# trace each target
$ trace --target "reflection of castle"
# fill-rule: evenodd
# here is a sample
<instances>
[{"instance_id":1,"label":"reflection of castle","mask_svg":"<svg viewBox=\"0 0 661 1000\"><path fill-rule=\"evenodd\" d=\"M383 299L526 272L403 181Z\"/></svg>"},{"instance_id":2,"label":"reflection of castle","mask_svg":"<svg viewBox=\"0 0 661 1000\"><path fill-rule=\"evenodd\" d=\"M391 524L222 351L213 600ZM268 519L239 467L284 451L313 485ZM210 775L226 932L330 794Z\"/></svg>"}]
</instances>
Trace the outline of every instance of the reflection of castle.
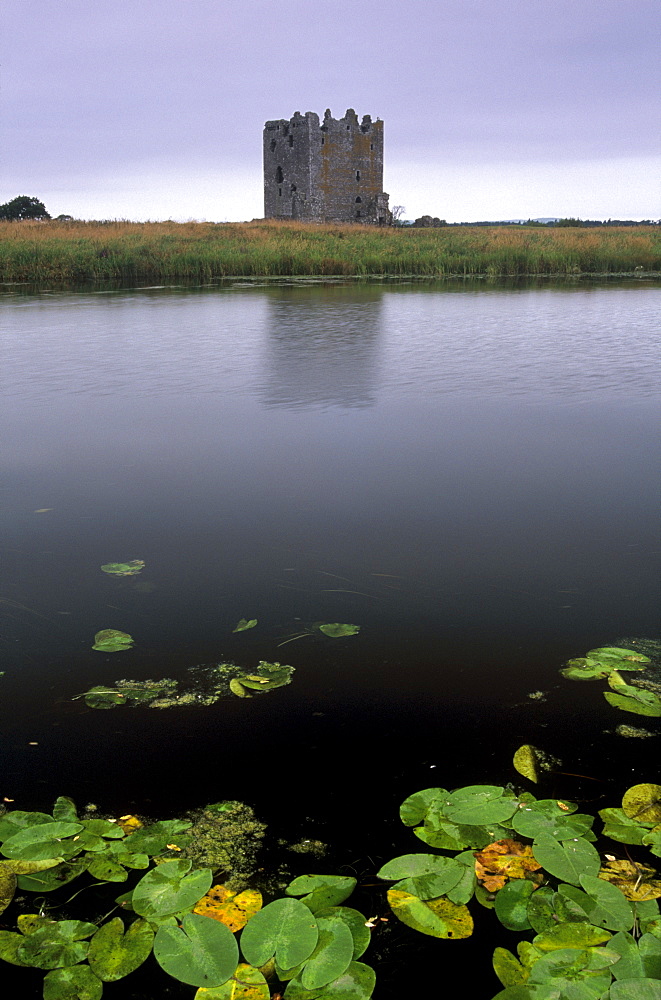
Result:
<instances>
[{"instance_id":1,"label":"reflection of castle","mask_svg":"<svg viewBox=\"0 0 661 1000\"><path fill-rule=\"evenodd\" d=\"M266 121L264 131L264 177L265 217L314 221L354 222L384 225L391 223L387 194L383 192L383 122L365 115L360 123L354 109L348 109L343 119L335 120L328 109L320 127L318 115L310 111L303 115L298 112L289 120Z\"/></svg>"},{"instance_id":2,"label":"reflection of castle","mask_svg":"<svg viewBox=\"0 0 661 1000\"><path fill-rule=\"evenodd\" d=\"M367 285L353 287L330 285L314 285L308 288L287 286L271 289L265 296L267 307L267 339L264 359L266 379L260 394L265 406L290 408L319 406L368 407L376 402L377 351L382 320L381 309L383 289Z\"/></svg>"}]
</instances>

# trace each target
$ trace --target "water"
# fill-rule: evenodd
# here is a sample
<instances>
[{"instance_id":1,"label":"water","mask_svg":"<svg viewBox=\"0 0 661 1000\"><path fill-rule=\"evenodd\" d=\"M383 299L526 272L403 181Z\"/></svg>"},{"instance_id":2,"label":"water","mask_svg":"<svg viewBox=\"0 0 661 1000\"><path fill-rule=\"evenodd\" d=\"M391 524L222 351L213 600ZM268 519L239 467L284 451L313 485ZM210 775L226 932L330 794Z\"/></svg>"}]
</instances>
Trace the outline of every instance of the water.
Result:
<instances>
[{"instance_id":1,"label":"water","mask_svg":"<svg viewBox=\"0 0 661 1000\"><path fill-rule=\"evenodd\" d=\"M332 866L349 865L367 882L384 859L417 849L417 842L396 820L399 801L419 787L512 781L511 753L529 741L563 758L565 770L601 777L603 785L557 777L547 793L592 797L599 809L635 780L649 780L639 744L611 733L623 717L604 704L600 685L571 685L556 674L565 659L624 635L654 636L658 618L658 463L655 335L661 302L659 283L568 285L229 283L221 287L23 293L8 286L2 298L3 620L3 793L20 808L46 810L59 793L104 810L169 816L220 798L245 799L269 824L274 838L316 837L332 844ZM91 686L123 677L183 676L188 666L226 659L252 667L262 658L295 665L293 685L253 701L226 701L201 709L92 711L71 698ZM490 970L489 938L475 943L418 942L422 975L438 979L438 962L472 961L487 998L498 990ZM376 999L400 996L413 933L388 926ZM348 639L288 638L316 621L358 623L361 634ZM108 655L91 650L94 632L118 628L135 637L134 650ZM99 572L100 564L136 558L147 562L140 577L116 579ZM381 893L367 888L365 906L386 913ZM257 629L232 634L241 617L259 618ZM129 979L107 995L128 997ZM545 702L526 698L537 689L546 692Z\"/></svg>"}]
</instances>

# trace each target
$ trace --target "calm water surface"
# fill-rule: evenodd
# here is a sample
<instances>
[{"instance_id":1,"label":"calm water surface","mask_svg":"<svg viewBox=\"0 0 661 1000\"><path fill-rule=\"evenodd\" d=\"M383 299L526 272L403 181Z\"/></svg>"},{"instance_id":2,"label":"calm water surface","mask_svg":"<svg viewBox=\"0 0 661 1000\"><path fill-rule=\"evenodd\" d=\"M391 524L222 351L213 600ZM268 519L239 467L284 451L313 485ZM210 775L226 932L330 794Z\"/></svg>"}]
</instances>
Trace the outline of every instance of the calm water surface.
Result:
<instances>
[{"instance_id":1,"label":"calm water surface","mask_svg":"<svg viewBox=\"0 0 661 1000\"><path fill-rule=\"evenodd\" d=\"M21 808L46 809L59 793L107 810L167 816L223 797L247 800L268 823L275 837L316 837L334 844L333 865L348 864L367 877L391 854L416 850L416 841L397 821L398 802L419 787L512 781L511 754L521 742L533 742L562 758L566 770L609 779L585 789L559 777L549 794L615 797L634 780L649 780L640 743L614 736L615 712L603 701L600 685L571 685L556 674L565 659L623 636L654 636L658 618L658 406L655 347L661 309L661 287L635 282L554 287L433 285L264 284L21 295L9 287L0 298L2 411L3 582L0 596L5 674L2 678L3 792ZM205 709L92 711L69 699L90 686L124 677L183 676L187 667L226 658L251 667L263 658L296 666L293 685L253 701L224 701ZM376 998L402 995L396 976L413 933L391 927ZM286 638L316 621L358 623L361 634L348 639ZM91 650L94 632L118 628L135 637L134 650L108 655ZM117 579L99 572L102 562L145 559L141 577ZM421 956L433 976L440 946L448 962L450 945L432 944ZM486 998L496 992L488 947L482 957ZM241 617L259 618L257 629L232 634ZM473 943L453 944L463 962ZM526 698L536 689L546 692L545 702ZM364 904L384 909L381 895Z\"/></svg>"}]
</instances>

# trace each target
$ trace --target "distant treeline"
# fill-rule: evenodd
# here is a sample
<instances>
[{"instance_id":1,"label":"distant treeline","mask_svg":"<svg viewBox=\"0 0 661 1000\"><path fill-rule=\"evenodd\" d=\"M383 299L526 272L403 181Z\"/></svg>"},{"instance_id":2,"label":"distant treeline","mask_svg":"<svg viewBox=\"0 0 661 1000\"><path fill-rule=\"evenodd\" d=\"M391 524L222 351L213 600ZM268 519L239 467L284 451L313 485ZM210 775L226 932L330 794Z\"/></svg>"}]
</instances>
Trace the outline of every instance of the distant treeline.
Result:
<instances>
[{"instance_id":1,"label":"distant treeline","mask_svg":"<svg viewBox=\"0 0 661 1000\"><path fill-rule=\"evenodd\" d=\"M446 223L443 220L442 225L459 226L521 226L575 228L618 227L661 226L661 220L620 220L610 219L605 221L601 220L583 220L576 218L563 218L545 221L530 219L523 221L489 221Z\"/></svg>"},{"instance_id":2,"label":"distant treeline","mask_svg":"<svg viewBox=\"0 0 661 1000\"><path fill-rule=\"evenodd\" d=\"M581 227L509 225L492 226L386 227L305 223L258 220L248 223L160 223L45 221L0 222L0 282L166 281L189 280L202 282L236 276L327 276L480 275L495 276L612 274L661 272L661 227L653 225Z\"/></svg>"}]
</instances>

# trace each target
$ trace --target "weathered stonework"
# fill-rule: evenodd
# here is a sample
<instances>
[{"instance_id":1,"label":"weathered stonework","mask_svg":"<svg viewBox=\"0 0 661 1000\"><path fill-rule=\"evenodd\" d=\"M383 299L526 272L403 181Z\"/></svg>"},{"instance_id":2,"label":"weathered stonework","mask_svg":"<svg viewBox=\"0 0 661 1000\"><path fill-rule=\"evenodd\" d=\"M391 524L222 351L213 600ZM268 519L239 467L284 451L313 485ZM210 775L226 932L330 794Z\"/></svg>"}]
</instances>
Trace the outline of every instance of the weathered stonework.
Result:
<instances>
[{"instance_id":1,"label":"weathered stonework","mask_svg":"<svg viewBox=\"0 0 661 1000\"><path fill-rule=\"evenodd\" d=\"M343 119L334 119L327 109L322 124L315 112L297 113L289 120L266 121L264 131L264 213L266 218L363 223L382 225L391 224L391 214L388 207L388 195L383 190L383 122L365 115L360 123L354 109L348 109Z\"/></svg>"}]
</instances>

